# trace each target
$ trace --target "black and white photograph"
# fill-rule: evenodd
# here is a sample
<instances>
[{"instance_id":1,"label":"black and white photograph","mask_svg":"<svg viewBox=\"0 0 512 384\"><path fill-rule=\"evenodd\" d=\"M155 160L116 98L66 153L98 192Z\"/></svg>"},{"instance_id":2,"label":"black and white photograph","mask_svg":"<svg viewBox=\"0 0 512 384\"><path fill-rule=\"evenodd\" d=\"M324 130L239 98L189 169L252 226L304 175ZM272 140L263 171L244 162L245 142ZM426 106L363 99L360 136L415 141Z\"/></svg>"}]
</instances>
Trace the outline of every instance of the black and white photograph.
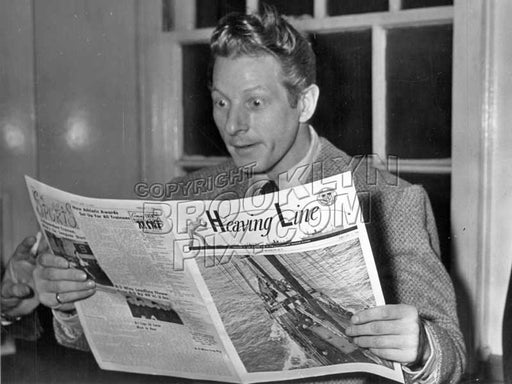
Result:
<instances>
[{"instance_id":1,"label":"black and white photograph","mask_svg":"<svg viewBox=\"0 0 512 384\"><path fill-rule=\"evenodd\" d=\"M512 128L512 0L0 0L0 133L1 383L137 383L252 382L380 383L392 366L390 381L404 383L512 384ZM368 292L368 281L353 264L339 264L341 253L357 254L354 240L340 242L331 250L300 249L296 254L238 258L211 269L180 249L196 251L210 221L192 221L206 214L201 204L287 193L350 172L364 224L364 254L369 247L376 272L369 279L379 303ZM169 370L143 365L129 345L129 333L120 323L133 324L133 318L177 324L192 321L198 342L190 341L191 354L174 353ZM189 335L168 331L165 337L137 343L150 362L164 362L175 341L187 346ZM133 222L118 212L135 211L154 201L172 209L159 211L156 222L138 224L144 236L135 237ZM114 311L119 303L110 294L117 289L136 294L121 322ZM92 327L101 325L104 338L102 357L94 347ZM29 184L41 186L42 205L35 207ZM71 218L89 220L89 239ZM331 370L340 363L352 369L349 374ZM356 361L363 361L377 369L369 373ZM156 302L138 302L147 292ZM157 300L171 297L171 308ZM188 231L175 236L176 227ZM204 282L193 273L205 273Z\"/></svg>"},{"instance_id":2,"label":"black and white photograph","mask_svg":"<svg viewBox=\"0 0 512 384\"><path fill-rule=\"evenodd\" d=\"M113 287L113 283L105 272L100 266L90 247L87 243L69 239L61 236L58 236L46 230L46 235L48 239L50 248L51 248L55 255L63 257L69 264L70 268L78 269L84 271L88 278L103 286L109 287Z\"/></svg>"},{"instance_id":3,"label":"black and white photograph","mask_svg":"<svg viewBox=\"0 0 512 384\"><path fill-rule=\"evenodd\" d=\"M228 262L209 267L203 262L202 274L213 298L226 329L246 368L249 372L286 370L354 362L363 362L383 365L392 368L388 362L357 346L344 331L351 325L350 319L357 312L375 305L375 300L358 238L343 240L339 245L305 253L294 253L276 256L272 255L239 257L235 256Z\"/></svg>"},{"instance_id":4,"label":"black and white photograph","mask_svg":"<svg viewBox=\"0 0 512 384\"><path fill-rule=\"evenodd\" d=\"M126 301L131 312L134 318L144 319L148 319L156 321L180 324L184 324L177 312L169 304L156 301L131 295L126 295Z\"/></svg>"}]
</instances>

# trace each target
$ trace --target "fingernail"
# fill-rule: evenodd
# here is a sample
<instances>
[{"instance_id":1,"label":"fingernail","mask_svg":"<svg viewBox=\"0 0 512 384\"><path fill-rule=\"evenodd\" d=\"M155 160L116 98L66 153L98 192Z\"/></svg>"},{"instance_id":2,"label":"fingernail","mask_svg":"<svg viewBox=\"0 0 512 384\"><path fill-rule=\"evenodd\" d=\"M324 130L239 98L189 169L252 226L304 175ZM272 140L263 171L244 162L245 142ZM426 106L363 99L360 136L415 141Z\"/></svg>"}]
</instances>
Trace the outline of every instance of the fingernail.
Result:
<instances>
[{"instance_id":1,"label":"fingernail","mask_svg":"<svg viewBox=\"0 0 512 384\"><path fill-rule=\"evenodd\" d=\"M34 292L33 291L29 286L24 286L26 287L22 287L20 293L20 298L24 299L28 299L33 297L34 296Z\"/></svg>"},{"instance_id":2,"label":"fingernail","mask_svg":"<svg viewBox=\"0 0 512 384\"><path fill-rule=\"evenodd\" d=\"M95 282L92 280L88 280L86 284L87 286L92 288L93 287L95 286Z\"/></svg>"},{"instance_id":3,"label":"fingernail","mask_svg":"<svg viewBox=\"0 0 512 384\"><path fill-rule=\"evenodd\" d=\"M356 315L354 315L351 319L351 321L352 323L357 324L359 321L359 317Z\"/></svg>"},{"instance_id":4,"label":"fingernail","mask_svg":"<svg viewBox=\"0 0 512 384\"><path fill-rule=\"evenodd\" d=\"M87 276L85 272L80 272L79 274L79 278L82 280L86 280L87 278Z\"/></svg>"}]
</instances>

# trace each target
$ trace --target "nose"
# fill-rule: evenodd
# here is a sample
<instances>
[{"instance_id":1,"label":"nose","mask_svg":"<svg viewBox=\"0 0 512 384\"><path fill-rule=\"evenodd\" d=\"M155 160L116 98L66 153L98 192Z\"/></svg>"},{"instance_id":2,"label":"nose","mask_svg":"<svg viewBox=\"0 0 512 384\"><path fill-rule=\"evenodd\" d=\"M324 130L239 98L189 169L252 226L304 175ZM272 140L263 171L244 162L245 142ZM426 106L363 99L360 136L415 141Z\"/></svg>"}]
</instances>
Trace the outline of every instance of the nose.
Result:
<instances>
[{"instance_id":1,"label":"nose","mask_svg":"<svg viewBox=\"0 0 512 384\"><path fill-rule=\"evenodd\" d=\"M249 117L243 107L235 105L232 105L227 114L227 118L225 124L225 131L230 135L235 135L243 131L247 131L249 126L248 121Z\"/></svg>"}]
</instances>

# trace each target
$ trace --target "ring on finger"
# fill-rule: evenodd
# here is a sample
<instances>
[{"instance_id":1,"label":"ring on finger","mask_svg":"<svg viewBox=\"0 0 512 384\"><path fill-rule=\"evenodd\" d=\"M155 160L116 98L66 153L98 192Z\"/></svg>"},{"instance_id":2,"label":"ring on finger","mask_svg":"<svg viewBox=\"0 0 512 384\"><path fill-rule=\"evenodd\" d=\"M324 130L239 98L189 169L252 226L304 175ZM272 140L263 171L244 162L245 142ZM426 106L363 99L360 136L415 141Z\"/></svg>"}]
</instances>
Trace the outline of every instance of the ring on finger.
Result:
<instances>
[{"instance_id":1,"label":"ring on finger","mask_svg":"<svg viewBox=\"0 0 512 384\"><path fill-rule=\"evenodd\" d=\"M63 304L64 304L64 303L60 297L60 293L56 293L55 296L55 298L59 306Z\"/></svg>"}]
</instances>

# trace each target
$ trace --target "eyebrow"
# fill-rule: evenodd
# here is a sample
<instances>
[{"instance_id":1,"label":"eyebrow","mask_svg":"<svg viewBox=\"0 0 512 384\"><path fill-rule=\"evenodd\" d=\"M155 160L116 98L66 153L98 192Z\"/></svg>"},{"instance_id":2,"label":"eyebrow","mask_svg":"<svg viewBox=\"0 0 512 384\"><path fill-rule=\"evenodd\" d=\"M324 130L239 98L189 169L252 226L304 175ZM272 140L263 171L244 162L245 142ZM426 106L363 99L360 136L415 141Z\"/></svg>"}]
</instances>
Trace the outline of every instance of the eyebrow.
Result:
<instances>
[{"instance_id":1,"label":"eyebrow","mask_svg":"<svg viewBox=\"0 0 512 384\"><path fill-rule=\"evenodd\" d=\"M260 90L266 91L267 89L267 88L263 86L257 85L258 86L251 87L244 90L243 89L243 93L247 93ZM226 95L221 90L211 85L208 86L210 92L217 92L223 95Z\"/></svg>"}]
</instances>

